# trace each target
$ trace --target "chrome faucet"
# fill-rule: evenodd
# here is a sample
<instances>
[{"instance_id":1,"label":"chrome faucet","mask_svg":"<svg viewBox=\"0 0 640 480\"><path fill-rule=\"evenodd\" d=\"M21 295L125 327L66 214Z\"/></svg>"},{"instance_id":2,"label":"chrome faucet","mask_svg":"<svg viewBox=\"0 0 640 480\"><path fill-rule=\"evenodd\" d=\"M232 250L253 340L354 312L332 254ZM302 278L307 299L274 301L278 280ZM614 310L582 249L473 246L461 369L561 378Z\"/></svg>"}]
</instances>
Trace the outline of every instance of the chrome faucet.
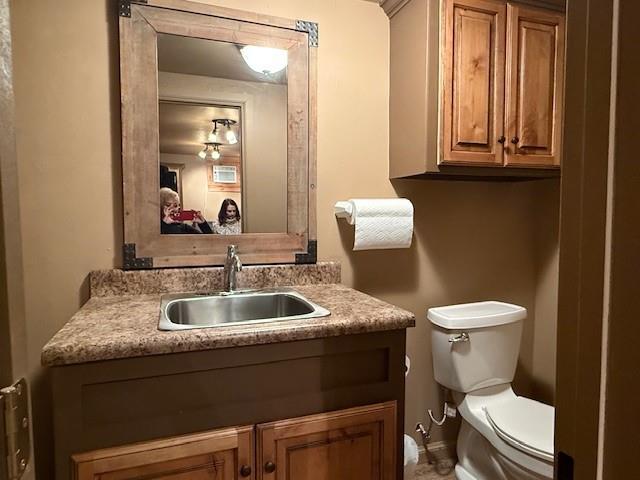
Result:
<instances>
[{"instance_id":1,"label":"chrome faucet","mask_svg":"<svg viewBox=\"0 0 640 480\"><path fill-rule=\"evenodd\" d=\"M242 263L237 253L237 247L234 245L228 245L227 254L224 267L224 290L229 293L235 291L237 287L237 273L242 270Z\"/></svg>"}]
</instances>

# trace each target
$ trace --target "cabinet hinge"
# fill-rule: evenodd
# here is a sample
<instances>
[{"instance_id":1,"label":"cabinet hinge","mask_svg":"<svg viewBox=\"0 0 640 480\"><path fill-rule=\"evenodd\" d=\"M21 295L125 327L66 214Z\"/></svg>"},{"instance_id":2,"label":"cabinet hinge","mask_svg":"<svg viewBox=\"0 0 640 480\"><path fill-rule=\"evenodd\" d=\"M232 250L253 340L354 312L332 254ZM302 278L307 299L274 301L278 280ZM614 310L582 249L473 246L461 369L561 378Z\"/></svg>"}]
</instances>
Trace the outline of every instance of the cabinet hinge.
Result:
<instances>
[{"instance_id":1,"label":"cabinet hinge","mask_svg":"<svg viewBox=\"0 0 640 480\"><path fill-rule=\"evenodd\" d=\"M4 430L2 434L6 441L5 453L9 480L16 480L21 478L26 469L30 459L30 451L31 443L29 426L30 422L29 411L28 386L24 378L10 386L0 389L0 398L4 407L2 413L4 421Z\"/></svg>"}]
</instances>

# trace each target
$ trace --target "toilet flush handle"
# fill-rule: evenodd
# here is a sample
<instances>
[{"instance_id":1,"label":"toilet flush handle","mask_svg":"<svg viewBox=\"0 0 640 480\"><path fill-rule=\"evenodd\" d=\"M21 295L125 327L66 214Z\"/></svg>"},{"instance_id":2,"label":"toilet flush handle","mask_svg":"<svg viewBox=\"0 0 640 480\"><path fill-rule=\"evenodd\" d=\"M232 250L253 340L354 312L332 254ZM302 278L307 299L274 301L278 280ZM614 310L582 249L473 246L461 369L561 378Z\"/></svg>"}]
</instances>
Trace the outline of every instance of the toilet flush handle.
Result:
<instances>
[{"instance_id":1,"label":"toilet flush handle","mask_svg":"<svg viewBox=\"0 0 640 480\"><path fill-rule=\"evenodd\" d=\"M470 339L469 334L465 332L455 336L449 337L448 341L449 343L453 343L468 342Z\"/></svg>"}]
</instances>

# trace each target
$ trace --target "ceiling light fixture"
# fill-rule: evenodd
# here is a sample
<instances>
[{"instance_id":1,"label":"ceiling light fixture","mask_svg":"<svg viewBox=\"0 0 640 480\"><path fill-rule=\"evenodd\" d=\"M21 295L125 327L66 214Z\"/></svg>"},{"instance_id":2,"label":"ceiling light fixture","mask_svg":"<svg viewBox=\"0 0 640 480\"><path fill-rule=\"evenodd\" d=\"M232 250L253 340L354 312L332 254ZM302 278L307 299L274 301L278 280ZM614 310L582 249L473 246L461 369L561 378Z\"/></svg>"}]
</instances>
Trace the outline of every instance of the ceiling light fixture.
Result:
<instances>
[{"instance_id":1,"label":"ceiling light fixture","mask_svg":"<svg viewBox=\"0 0 640 480\"><path fill-rule=\"evenodd\" d=\"M288 59L288 55L287 50L277 49L276 48L247 45L240 48L240 52L244 60L249 67L256 72L260 73L267 76L272 75L282 70L287 67Z\"/></svg>"},{"instance_id":2,"label":"ceiling light fixture","mask_svg":"<svg viewBox=\"0 0 640 480\"><path fill-rule=\"evenodd\" d=\"M216 138L209 141L220 143L218 137L218 124L225 126L226 130L224 137L228 144L235 144L239 142L237 136L232 128L232 126L238 123L234 120L228 119L213 119L214 128L212 134L210 134L210 139L212 135Z\"/></svg>"},{"instance_id":3,"label":"ceiling light fixture","mask_svg":"<svg viewBox=\"0 0 640 480\"><path fill-rule=\"evenodd\" d=\"M213 128L211 132L210 132L208 136L207 141L213 143L217 143L218 141L218 133L217 124L214 119L213 124Z\"/></svg>"},{"instance_id":4,"label":"ceiling light fixture","mask_svg":"<svg viewBox=\"0 0 640 480\"><path fill-rule=\"evenodd\" d=\"M221 155L220 151L219 150L219 144L215 143L217 144L214 144L212 149L210 155L213 160L216 160L220 159Z\"/></svg>"},{"instance_id":5,"label":"ceiling light fixture","mask_svg":"<svg viewBox=\"0 0 640 480\"><path fill-rule=\"evenodd\" d=\"M221 153L219 149L221 143L215 142L204 142L204 148L198 153L198 157L204 160L209 153L211 159L216 160L221 159Z\"/></svg>"},{"instance_id":6,"label":"ceiling light fixture","mask_svg":"<svg viewBox=\"0 0 640 480\"><path fill-rule=\"evenodd\" d=\"M226 132L225 137L229 144L236 144L238 141L236 136L232 129L229 127L228 127Z\"/></svg>"}]
</instances>

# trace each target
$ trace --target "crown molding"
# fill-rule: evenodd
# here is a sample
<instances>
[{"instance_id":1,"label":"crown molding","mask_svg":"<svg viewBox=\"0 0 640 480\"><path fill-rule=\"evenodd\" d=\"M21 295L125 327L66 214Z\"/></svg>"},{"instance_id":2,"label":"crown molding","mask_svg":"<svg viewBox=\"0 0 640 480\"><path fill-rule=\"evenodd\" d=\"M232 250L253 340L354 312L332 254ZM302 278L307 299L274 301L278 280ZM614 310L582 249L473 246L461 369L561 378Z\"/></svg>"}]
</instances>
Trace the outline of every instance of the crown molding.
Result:
<instances>
[{"instance_id":1,"label":"crown molding","mask_svg":"<svg viewBox=\"0 0 640 480\"><path fill-rule=\"evenodd\" d=\"M393 17L396 13L404 7L410 0L379 0L380 6L381 6L389 18Z\"/></svg>"}]
</instances>

